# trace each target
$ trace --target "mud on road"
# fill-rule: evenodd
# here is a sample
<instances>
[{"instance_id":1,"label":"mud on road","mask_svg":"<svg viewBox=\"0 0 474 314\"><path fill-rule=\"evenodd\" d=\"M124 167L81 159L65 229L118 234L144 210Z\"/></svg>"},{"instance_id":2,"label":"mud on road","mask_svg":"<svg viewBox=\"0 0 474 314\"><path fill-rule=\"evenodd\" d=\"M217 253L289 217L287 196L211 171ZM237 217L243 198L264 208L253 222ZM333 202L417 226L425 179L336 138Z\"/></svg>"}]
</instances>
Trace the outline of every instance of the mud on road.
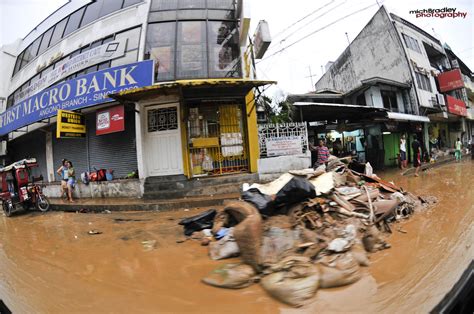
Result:
<instances>
[{"instance_id":1,"label":"mud on road","mask_svg":"<svg viewBox=\"0 0 474 314\"><path fill-rule=\"evenodd\" d=\"M411 219L394 225L392 234L388 239L392 248L371 255L371 267L364 269L364 277L355 284L341 288L320 290L311 304L299 309L293 309L274 300L257 285L239 290L225 290L204 285L199 281L218 265L233 261L232 259L218 262L209 260L206 248L191 240L180 244L175 241L183 238L182 227L177 225L180 218L193 215L203 210L164 212L94 214L80 213L28 213L10 218L0 217L0 297L14 313L119 312L148 313L153 312L249 312L255 313L332 312L362 311L367 312L426 312L432 309L457 280L474 256L474 162L467 160L461 163L452 164L424 172L419 178L400 176L398 171L383 173L384 179L393 180L404 189L420 195L432 195L438 197L439 205L428 211L414 215ZM101 234L89 235L89 230L98 230Z\"/></svg>"}]
</instances>

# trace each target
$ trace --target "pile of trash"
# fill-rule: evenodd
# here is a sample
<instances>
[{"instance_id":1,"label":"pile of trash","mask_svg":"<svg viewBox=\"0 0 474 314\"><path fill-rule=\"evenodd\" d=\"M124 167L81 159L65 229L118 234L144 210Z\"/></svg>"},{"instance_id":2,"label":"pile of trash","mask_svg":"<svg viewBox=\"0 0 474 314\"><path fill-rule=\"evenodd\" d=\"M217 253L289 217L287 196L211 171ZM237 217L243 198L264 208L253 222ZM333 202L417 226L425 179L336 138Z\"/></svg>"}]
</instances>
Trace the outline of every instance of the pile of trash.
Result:
<instances>
[{"instance_id":1,"label":"pile of trash","mask_svg":"<svg viewBox=\"0 0 474 314\"><path fill-rule=\"evenodd\" d=\"M244 184L241 200L228 203L223 210L209 210L199 215L181 220L186 236L202 241L201 245L209 245L209 256L214 260L239 256L242 262L229 264L219 267L203 279L204 283L217 287L238 289L246 287L258 282L273 297L292 306L301 306L307 303L320 288L330 288L352 284L361 278L361 267L369 266L368 253L390 248L382 234L391 231L391 223L408 217L414 213L437 202L435 197L418 197L389 182L383 180L373 174L369 165L360 174L361 165L331 156L327 166L290 172L267 184Z\"/></svg>"}]
</instances>

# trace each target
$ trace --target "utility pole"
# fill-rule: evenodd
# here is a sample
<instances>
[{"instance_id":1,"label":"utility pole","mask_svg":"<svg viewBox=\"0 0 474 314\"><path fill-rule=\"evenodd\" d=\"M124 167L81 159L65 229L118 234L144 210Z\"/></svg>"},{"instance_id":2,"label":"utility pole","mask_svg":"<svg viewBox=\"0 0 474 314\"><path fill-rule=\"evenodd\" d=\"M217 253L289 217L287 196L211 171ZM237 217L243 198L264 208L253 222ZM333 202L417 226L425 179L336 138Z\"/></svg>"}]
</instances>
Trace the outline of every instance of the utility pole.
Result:
<instances>
[{"instance_id":1,"label":"utility pole","mask_svg":"<svg viewBox=\"0 0 474 314\"><path fill-rule=\"evenodd\" d=\"M307 76L307 78L309 77L311 81L311 90L315 89L314 88L314 86L313 77L317 75L313 75L311 70L311 66L309 64L308 66L309 72L309 76Z\"/></svg>"}]
</instances>

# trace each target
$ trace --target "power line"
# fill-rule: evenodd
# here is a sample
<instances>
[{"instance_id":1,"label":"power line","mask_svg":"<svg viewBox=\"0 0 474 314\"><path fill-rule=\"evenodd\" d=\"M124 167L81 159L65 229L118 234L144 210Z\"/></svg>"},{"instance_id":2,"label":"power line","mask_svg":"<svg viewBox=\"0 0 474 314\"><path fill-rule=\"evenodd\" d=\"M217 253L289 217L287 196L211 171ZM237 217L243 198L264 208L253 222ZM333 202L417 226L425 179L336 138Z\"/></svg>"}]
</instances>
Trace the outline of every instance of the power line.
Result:
<instances>
[{"instance_id":1,"label":"power line","mask_svg":"<svg viewBox=\"0 0 474 314\"><path fill-rule=\"evenodd\" d=\"M307 38L331 26L351 16L366 10L374 6L379 5L377 4L373 4L356 11L355 11L340 18L312 32L292 43L288 45L276 52L270 55L258 62L259 63L260 63L280 53Z\"/></svg>"},{"instance_id":2,"label":"power line","mask_svg":"<svg viewBox=\"0 0 474 314\"><path fill-rule=\"evenodd\" d=\"M310 16L317 12L323 8L336 1L337 0L333 0L329 2L313 11L302 18L293 23L275 35L274 36L275 39L277 37L286 31L300 22L304 20Z\"/></svg>"},{"instance_id":3,"label":"power line","mask_svg":"<svg viewBox=\"0 0 474 314\"><path fill-rule=\"evenodd\" d=\"M312 23L316 20L337 8L344 4L347 0L345 0L336 6L328 10L317 16L313 19L307 23L295 30L280 41L279 44L280 44L296 33L305 27ZM273 48L272 46L271 48Z\"/></svg>"}]
</instances>

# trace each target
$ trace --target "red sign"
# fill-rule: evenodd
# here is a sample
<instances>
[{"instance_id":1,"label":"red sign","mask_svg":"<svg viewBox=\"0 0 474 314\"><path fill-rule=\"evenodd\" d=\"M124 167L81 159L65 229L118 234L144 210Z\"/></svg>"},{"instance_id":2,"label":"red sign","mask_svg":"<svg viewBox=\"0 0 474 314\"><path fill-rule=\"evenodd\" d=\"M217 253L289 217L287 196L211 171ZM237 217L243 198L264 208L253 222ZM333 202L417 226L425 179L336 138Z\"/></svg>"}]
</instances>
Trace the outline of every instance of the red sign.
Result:
<instances>
[{"instance_id":1,"label":"red sign","mask_svg":"<svg viewBox=\"0 0 474 314\"><path fill-rule=\"evenodd\" d=\"M467 116L467 109L465 104L463 101L451 96L447 95L446 94L448 112L454 114L462 116Z\"/></svg>"},{"instance_id":2,"label":"red sign","mask_svg":"<svg viewBox=\"0 0 474 314\"><path fill-rule=\"evenodd\" d=\"M453 90L458 89L464 87L464 83L461 72L459 69L455 69L450 71L444 72L439 74L437 78L439 83L441 93L442 92L444 92Z\"/></svg>"},{"instance_id":3,"label":"red sign","mask_svg":"<svg viewBox=\"0 0 474 314\"><path fill-rule=\"evenodd\" d=\"M124 105L120 105L111 107L101 110L96 111L96 135L102 135L117 132L124 131L125 127Z\"/></svg>"}]
</instances>

